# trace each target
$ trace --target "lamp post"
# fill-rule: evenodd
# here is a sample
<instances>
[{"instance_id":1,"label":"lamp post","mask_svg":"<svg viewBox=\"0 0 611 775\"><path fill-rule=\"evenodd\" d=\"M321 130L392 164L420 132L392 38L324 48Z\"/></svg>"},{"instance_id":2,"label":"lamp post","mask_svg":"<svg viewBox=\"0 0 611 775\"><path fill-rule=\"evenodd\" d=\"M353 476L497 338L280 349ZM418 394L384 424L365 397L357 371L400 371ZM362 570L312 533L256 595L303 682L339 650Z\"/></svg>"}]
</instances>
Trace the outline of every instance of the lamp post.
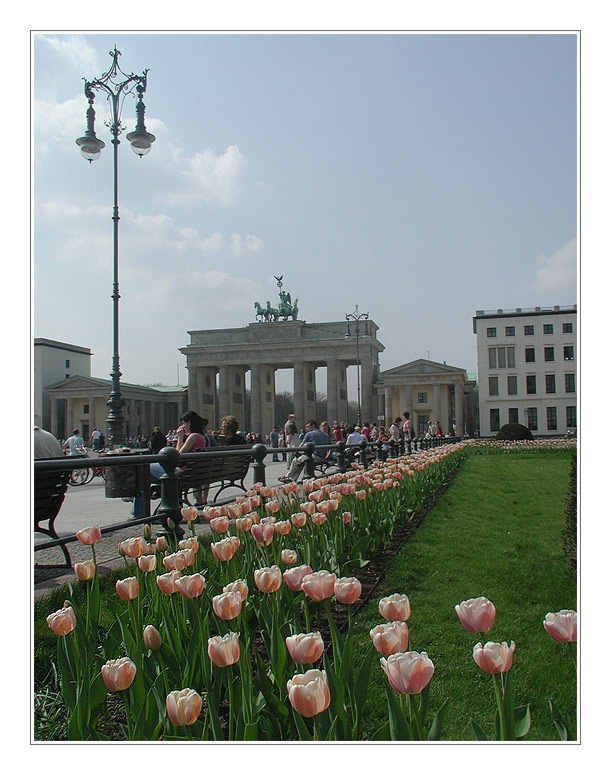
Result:
<instances>
[{"instance_id":1,"label":"lamp post","mask_svg":"<svg viewBox=\"0 0 611 775\"><path fill-rule=\"evenodd\" d=\"M96 91L105 92L110 108L110 121L106 124L110 130L112 137L114 163L113 170L114 201L112 218L113 222L113 291L111 297L113 301L113 349L111 378L112 382L111 391L107 403L109 410L107 421L109 429L109 444L110 448L124 441L124 433L123 400L120 389L119 346L119 324L118 233L119 212L118 203L118 154L119 136L124 129L121 123L121 112L126 97L137 92L136 117L137 121L135 130L126 135L135 153L141 157L147 154L156 138L147 131L144 123L145 107L142 99L146 90L148 69L143 71L142 75L128 74L122 71L118 63L118 58L121 54L115 46L114 50L108 53L112 58L112 64L108 71L98 78L91 81L84 80L84 91L89 103L86 114L87 120L87 128L84 135L76 140L82 154L90 163L99 157L106 143L96 137L94 124L95 120L95 113L93 105Z\"/></svg>"},{"instance_id":2,"label":"lamp post","mask_svg":"<svg viewBox=\"0 0 611 775\"><path fill-rule=\"evenodd\" d=\"M347 322L347 330L345 336L347 339L351 337L350 326L350 320L356 321L356 326L355 330L357 351L357 421L360 427L361 423L361 398L360 375L360 369L361 365L360 361L359 340L360 333L359 322L361 320L369 320L369 313L359 313L359 306L357 302L354 313L346 313L345 317Z\"/></svg>"}]
</instances>

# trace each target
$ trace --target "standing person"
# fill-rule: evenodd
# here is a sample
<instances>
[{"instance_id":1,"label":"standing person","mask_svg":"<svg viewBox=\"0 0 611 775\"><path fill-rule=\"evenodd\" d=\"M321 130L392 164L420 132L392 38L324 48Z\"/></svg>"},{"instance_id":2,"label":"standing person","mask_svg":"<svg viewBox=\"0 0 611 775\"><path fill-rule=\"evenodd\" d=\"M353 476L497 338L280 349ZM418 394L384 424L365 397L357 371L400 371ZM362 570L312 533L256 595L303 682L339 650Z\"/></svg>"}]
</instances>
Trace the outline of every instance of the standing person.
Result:
<instances>
[{"instance_id":1,"label":"standing person","mask_svg":"<svg viewBox=\"0 0 611 775\"><path fill-rule=\"evenodd\" d=\"M296 415L292 413L289 414L286 422L284 428L285 446L294 448L299 445L298 429L296 423ZM293 454L287 454L287 466L289 469L293 459Z\"/></svg>"},{"instance_id":2,"label":"standing person","mask_svg":"<svg viewBox=\"0 0 611 775\"><path fill-rule=\"evenodd\" d=\"M379 432L378 427L376 423L372 423L369 437L370 441L377 441L379 434Z\"/></svg>"},{"instance_id":3,"label":"standing person","mask_svg":"<svg viewBox=\"0 0 611 775\"><path fill-rule=\"evenodd\" d=\"M438 438L442 437L443 434L441 426L438 420L435 423L435 431L434 435Z\"/></svg>"},{"instance_id":4,"label":"standing person","mask_svg":"<svg viewBox=\"0 0 611 775\"><path fill-rule=\"evenodd\" d=\"M414 438L414 432L413 430L409 412L405 411L403 414L404 421L403 424L403 432L404 436L408 441Z\"/></svg>"},{"instance_id":5,"label":"standing person","mask_svg":"<svg viewBox=\"0 0 611 775\"><path fill-rule=\"evenodd\" d=\"M434 428L431 420L427 420L427 426L428 438L433 438L435 434L435 430Z\"/></svg>"},{"instance_id":6,"label":"standing person","mask_svg":"<svg viewBox=\"0 0 611 775\"><path fill-rule=\"evenodd\" d=\"M329 436L318 428L318 423L314 420L310 420L306 426L306 433L300 446L312 441L316 446L327 445L329 441ZM279 481L286 483L297 480L308 458L306 454L296 455L285 477L279 477ZM316 462L324 462L326 455L323 451L320 455L315 453L313 457Z\"/></svg>"},{"instance_id":7,"label":"standing person","mask_svg":"<svg viewBox=\"0 0 611 775\"><path fill-rule=\"evenodd\" d=\"M34 426L33 440L34 452L34 460L42 459L59 458L64 458L64 452L62 446L58 440L54 435L38 426Z\"/></svg>"},{"instance_id":8,"label":"standing person","mask_svg":"<svg viewBox=\"0 0 611 775\"><path fill-rule=\"evenodd\" d=\"M94 428L91 435L92 441L92 449L95 451L100 451L101 447L100 446L100 442L102 435L101 431L95 427Z\"/></svg>"},{"instance_id":9,"label":"standing person","mask_svg":"<svg viewBox=\"0 0 611 775\"><path fill-rule=\"evenodd\" d=\"M68 455L82 457L86 455L86 451L84 445L84 440L78 429L74 429L71 436L64 442L64 449L68 450Z\"/></svg>"},{"instance_id":10,"label":"standing person","mask_svg":"<svg viewBox=\"0 0 611 775\"><path fill-rule=\"evenodd\" d=\"M392 440L396 441L400 440L401 433L400 429L401 421L400 417L394 420L389 429L389 436Z\"/></svg>"},{"instance_id":11,"label":"standing person","mask_svg":"<svg viewBox=\"0 0 611 775\"><path fill-rule=\"evenodd\" d=\"M158 454L163 447L169 446L165 435L161 431L160 426L154 426L152 434L148 441L148 446L151 454Z\"/></svg>"},{"instance_id":12,"label":"standing person","mask_svg":"<svg viewBox=\"0 0 611 775\"><path fill-rule=\"evenodd\" d=\"M277 449L279 445L279 435L278 431L277 426L274 426L273 429L269 435L270 443L273 449ZM279 458L277 452L274 452L272 456L272 462L278 462Z\"/></svg>"}]
</instances>

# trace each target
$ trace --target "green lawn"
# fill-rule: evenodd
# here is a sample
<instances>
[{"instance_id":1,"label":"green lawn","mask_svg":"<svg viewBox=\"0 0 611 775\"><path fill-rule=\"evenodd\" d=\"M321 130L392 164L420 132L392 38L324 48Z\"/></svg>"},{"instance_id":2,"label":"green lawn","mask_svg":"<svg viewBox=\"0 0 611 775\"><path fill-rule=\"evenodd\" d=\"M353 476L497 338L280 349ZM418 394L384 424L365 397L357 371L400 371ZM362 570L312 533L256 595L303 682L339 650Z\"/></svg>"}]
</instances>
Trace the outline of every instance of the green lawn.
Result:
<instances>
[{"instance_id":1,"label":"green lawn","mask_svg":"<svg viewBox=\"0 0 611 775\"><path fill-rule=\"evenodd\" d=\"M573 737L576 733L576 687L572 645L559 646L547 634L541 624L546 612L576 607L576 585L565 569L561 536L571 457L567 454L527 454L469 455L450 488L390 566L384 587L355 621L357 642L367 645L369 629L382 621L376 606L382 596L396 592L408 593L413 611L408 622L410 633L410 650L427 651L436 668L430 687L430 707L434 714L445 698L450 698L441 738L445 740L474 740L470 721L472 717L492 739L495 707L492 678L478 668L472 658L472 647L478 639L462 629L453 606L468 598L484 595L494 602L497 613L495 623L486 640L516 642L513 667L516 706L530 703L532 725L527 740L559 740L549 712L547 697L553 697ZM382 668L374 665L367 717L367 731L370 735L388 718Z\"/></svg>"}]
</instances>

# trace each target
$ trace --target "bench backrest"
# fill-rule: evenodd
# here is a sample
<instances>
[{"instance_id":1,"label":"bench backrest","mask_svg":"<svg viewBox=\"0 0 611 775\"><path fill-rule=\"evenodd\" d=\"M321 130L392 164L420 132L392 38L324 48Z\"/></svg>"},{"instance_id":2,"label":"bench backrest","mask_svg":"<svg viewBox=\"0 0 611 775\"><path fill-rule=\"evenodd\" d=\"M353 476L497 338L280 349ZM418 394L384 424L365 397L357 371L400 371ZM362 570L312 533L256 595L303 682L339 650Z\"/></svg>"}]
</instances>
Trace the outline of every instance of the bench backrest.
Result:
<instances>
[{"instance_id":1,"label":"bench backrest","mask_svg":"<svg viewBox=\"0 0 611 775\"><path fill-rule=\"evenodd\" d=\"M64 500L71 471L39 471L34 473L34 525L36 530L40 522L54 519L57 515Z\"/></svg>"},{"instance_id":2,"label":"bench backrest","mask_svg":"<svg viewBox=\"0 0 611 775\"><path fill-rule=\"evenodd\" d=\"M205 486L226 481L240 481L244 479L248 471L252 458L250 454L228 457L221 457L202 451L196 460L189 461L186 465L184 473L181 479L181 486L183 490L196 486Z\"/></svg>"}]
</instances>

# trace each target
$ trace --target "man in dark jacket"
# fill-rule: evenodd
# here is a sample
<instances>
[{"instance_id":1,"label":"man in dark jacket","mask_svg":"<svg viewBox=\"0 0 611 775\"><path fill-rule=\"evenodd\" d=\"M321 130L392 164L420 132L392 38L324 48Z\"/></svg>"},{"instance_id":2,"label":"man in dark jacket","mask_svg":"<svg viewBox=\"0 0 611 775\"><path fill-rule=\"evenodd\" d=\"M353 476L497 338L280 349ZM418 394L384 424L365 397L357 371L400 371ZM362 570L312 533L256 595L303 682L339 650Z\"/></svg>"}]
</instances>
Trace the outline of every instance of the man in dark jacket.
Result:
<instances>
[{"instance_id":1,"label":"man in dark jacket","mask_svg":"<svg viewBox=\"0 0 611 775\"><path fill-rule=\"evenodd\" d=\"M169 446L165 435L160 430L159 426L155 426L152 434L149 440L149 447L151 454L158 454L163 447Z\"/></svg>"}]
</instances>

